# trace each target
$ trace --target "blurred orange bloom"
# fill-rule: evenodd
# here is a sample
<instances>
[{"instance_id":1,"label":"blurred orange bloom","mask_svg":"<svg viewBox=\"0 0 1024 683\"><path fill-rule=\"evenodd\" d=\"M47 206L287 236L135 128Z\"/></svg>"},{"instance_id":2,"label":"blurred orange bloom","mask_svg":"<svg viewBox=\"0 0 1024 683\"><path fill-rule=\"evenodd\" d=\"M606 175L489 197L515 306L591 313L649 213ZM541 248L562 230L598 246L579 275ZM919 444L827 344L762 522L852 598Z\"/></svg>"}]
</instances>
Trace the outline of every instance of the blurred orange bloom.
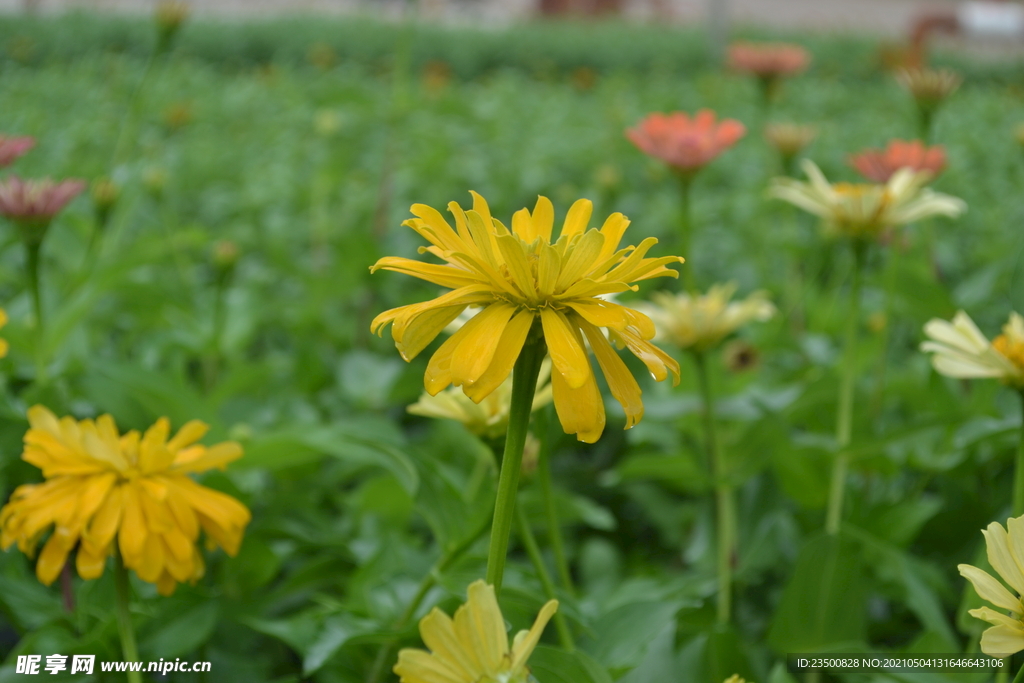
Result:
<instances>
[{"instance_id":1,"label":"blurred orange bloom","mask_svg":"<svg viewBox=\"0 0 1024 683\"><path fill-rule=\"evenodd\" d=\"M799 73L806 69L810 61L810 54L799 45L784 43L760 43L738 42L730 45L728 52L728 64L731 69L761 77L778 77Z\"/></svg>"},{"instance_id":2,"label":"blurred orange bloom","mask_svg":"<svg viewBox=\"0 0 1024 683\"><path fill-rule=\"evenodd\" d=\"M74 179L56 182L49 178L24 180L15 175L0 181L0 214L12 220L35 223L47 223L86 187L86 182Z\"/></svg>"},{"instance_id":3,"label":"blurred orange bloom","mask_svg":"<svg viewBox=\"0 0 1024 683\"><path fill-rule=\"evenodd\" d=\"M946 156L944 148L940 145L929 147L919 140L906 141L895 139L890 141L886 149L867 149L849 157L849 164L870 182L885 183L901 168L909 168L915 171L928 171L935 177L946 168Z\"/></svg>"},{"instance_id":4,"label":"blurred orange bloom","mask_svg":"<svg viewBox=\"0 0 1024 683\"><path fill-rule=\"evenodd\" d=\"M26 136L24 137L9 137L0 135L0 168L5 167L9 165L29 151L35 144L35 138Z\"/></svg>"},{"instance_id":5,"label":"blurred orange bloom","mask_svg":"<svg viewBox=\"0 0 1024 683\"><path fill-rule=\"evenodd\" d=\"M627 129L626 136L644 153L662 160L675 170L684 173L695 172L713 160L745 135L746 127L735 119L716 120L716 114L712 110L702 109L691 118L684 112L675 112L671 114L651 113L634 128Z\"/></svg>"}]
</instances>

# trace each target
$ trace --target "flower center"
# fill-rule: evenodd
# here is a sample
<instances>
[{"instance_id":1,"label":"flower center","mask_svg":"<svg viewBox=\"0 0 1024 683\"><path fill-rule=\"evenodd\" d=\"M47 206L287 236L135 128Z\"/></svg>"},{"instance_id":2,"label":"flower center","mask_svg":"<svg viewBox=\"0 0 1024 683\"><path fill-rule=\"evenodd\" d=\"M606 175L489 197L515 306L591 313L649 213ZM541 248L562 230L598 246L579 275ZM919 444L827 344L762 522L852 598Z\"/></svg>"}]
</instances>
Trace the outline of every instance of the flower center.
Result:
<instances>
[{"instance_id":1,"label":"flower center","mask_svg":"<svg viewBox=\"0 0 1024 683\"><path fill-rule=\"evenodd\" d=\"M1001 334L993 340L992 344L995 349L1019 368L1024 369L1024 339L1013 339L1005 334Z\"/></svg>"}]
</instances>

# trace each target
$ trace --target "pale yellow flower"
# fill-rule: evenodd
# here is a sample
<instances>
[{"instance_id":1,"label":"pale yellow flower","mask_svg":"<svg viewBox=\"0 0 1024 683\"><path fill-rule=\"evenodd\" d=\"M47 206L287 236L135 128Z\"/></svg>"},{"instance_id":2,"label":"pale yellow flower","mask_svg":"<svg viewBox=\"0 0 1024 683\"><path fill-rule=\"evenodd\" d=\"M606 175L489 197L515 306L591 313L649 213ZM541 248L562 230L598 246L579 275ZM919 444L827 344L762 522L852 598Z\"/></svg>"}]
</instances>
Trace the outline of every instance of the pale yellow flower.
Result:
<instances>
[{"instance_id":1,"label":"pale yellow flower","mask_svg":"<svg viewBox=\"0 0 1024 683\"><path fill-rule=\"evenodd\" d=\"M1013 590L1013 594L998 580L980 568L965 564L958 565L959 573L971 582L980 597L997 607L999 611L986 607L970 610L969 614L993 625L982 634L980 649L989 656L1006 657L1024 649L1024 607L1019 596L1024 592L1024 517L1007 519L1007 529L995 521L982 531L986 541L987 555L990 565Z\"/></svg>"},{"instance_id":2,"label":"pale yellow flower","mask_svg":"<svg viewBox=\"0 0 1024 683\"><path fill-rule=\"evenodd\" d=\"M434 396L424 392L416 403L408 406L407 411L412 414L440 419L451 419L462 423L468 431L478 436L490 438L498 438L504 435L507 427L512 391L512 378L509 377L493 392L477 403L468 397L461 388L451 387ZM546 405L552 401L552 391L549 382L551 365L549 360L545 360L542 366L536 392L533 400L533 411Z\"/></svg>"},{"instance_id":3,"label":"pale yellow flower","mask_svg":"<svg viewBox=\"0 0 1024 683\"><path fill-rule=\"evenodd\" d=\"M481 580L469 585L467 602L457 609L453 619L436 607L419 622L420 633L424 643L431 650L404 649L399 652L398 661L393 670L400 678L400 683L526 683L529 676L527 661L537 644L546 625L557 610L558 601L552 600L544 605L531 629L517 633L510 648L503 616L498 605L493 587Z\"/></svg>"},{"instance_id":4,"label":"pale yellow flower","mask_svg":"<svg viewBox=\"0 0 1024 683\"><path fill-rule=\"evenodd\" d=\"M932 354L932 363L938 373L955 378L994 378L1019 389L1024 389L1024 318L1015 312L1011 312L1009 320L1003 328L1003 333L990 342L964 311L959 311L950 322L938 319L930 320L923 328L928 340L921 344L921 350Z\"/></svg>"},{"instance_id":5,"label":"pale yellow flower","mask_svg":"<svg viewBox=\"0 0 1024 683\"><path fill-rule=\"evenodd\" d=\"M966 211L966 204L958 198L936 192L925 187L933 174L905 168L898 171L884 184L830 183L814 163L805 159L801 164L808 178L807 182L786 178L773 179L768 195L785 201L822 218L826 229L837 234L858 238L876 238L890 229L936 215L955 217Z\"/></svg>"},{"instance_id":6,"label":"pale yellow flower","mask_svg":"<svg viewBox=\"0 0 1024 683\"><path fill-rule=\"evenodd\" d=\"M724 339L750 321L766 321L774 315L776 310L764 291L756 291L743 300L731 301L738 287L735 283L713 285L705 294L654 292L652 296L652 303L640 303L635 307L653 320L657 332L655 340L669 342L682 349L702 351L715 347Z\"/></svg>"},{"instance_id":7,"label":"pale yellow flower","mask_svg":"<svg viewBox=\"0 0 1024 683\"><path fill-rule=\"evenodd\" d=\"M745 679L741 677L737 674L734 674L727 679L722 683L748 683Z\"/></svg>"}]
</instances>

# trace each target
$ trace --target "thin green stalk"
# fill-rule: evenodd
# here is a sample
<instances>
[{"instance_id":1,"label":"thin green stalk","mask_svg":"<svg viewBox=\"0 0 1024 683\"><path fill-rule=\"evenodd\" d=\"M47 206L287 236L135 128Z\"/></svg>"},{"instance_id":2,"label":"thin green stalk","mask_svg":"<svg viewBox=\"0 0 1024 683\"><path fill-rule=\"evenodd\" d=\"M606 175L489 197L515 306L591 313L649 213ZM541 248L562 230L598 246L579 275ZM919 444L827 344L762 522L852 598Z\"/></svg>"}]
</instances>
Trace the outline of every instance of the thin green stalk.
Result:
<instances>
[{"instance_id":1,"label":"thin green stalk","mask_svg":"<svg viewBox=\"0 0 1024 683\"><path fill-rule=\"evenodd\" d=\"M27 283L32 300L33 310L35 321L35 350L36 376L35 381L39 384L45 384L46 380L45 337L45 324L41 292L41 276L40 272L42 239L25 239L26 253L26 267Z\"/></svg>"},{"instance_id":2,"label":"thin green stalk","mask_svg":"<svg viewBox=\"0 0 1024 683\"><path fill-rule=\"evenodd\" d=\"M728 474L724 455L718 441L715 424L713 396L705 356L702 352L693 352L702 399L706 446L716 497L716 546L718 589L717 604L717 620L719 624L728 624L731 618L732 600L732 564L736 540L736 515L732 489L727 480Z\"/></svg>"},{"instance_id":3,"label":"thin green stalk","mask_svg":"<svg viewBox=\"0 0 1024 683\"><path fill-rule=\"evenodd\" d=\"M544 429L542 433L541 444L538 456L538 481L546 516L548 539L554 556L557 573L564 589L570 597L575 597L575 589L566 556L561 528L553 492L551 466L551 453L552 441L550 429Z\"/></svg>"},{"instance_id":4,"label":"thin green stalk","mask_svg":"<svg viewBox=\"0 0 1024 683\"><path fill-rule=\"evenodd\" d=\"M129 577L119 551L115 551L115 572L114 576L116 589L116 608L118 627L124 660L128 662L136 662L140 661L129 609L130 595ZM141 673L128 669L127 676L129 683L142 683Z\"/></svg>"},{"instance_id":5,"label":"thin green stalk","mask_svg":"<svg viewBox=\"0 0 1024 683\"><path fill-rule=\"evenodd\" d=\"M887 364L892 325L894 320L893 311L893 303L898 285L898 276L900 263L895 244L891 244L887 252L887 259L885 275L885 297L883 310L884 324L881 330L880 351L877 360L875 390L871 410L872 416L877 417L883 405L885 392Z\"/></svg>"},{"instance_id":6,"label":"thin green stalk","mask_svg":"<svg viewBox=\"0 0 1024 683\"><path fill-rule=\"evenodd\" d=\"M492 526L486 576L486 582L494 586L496 594L500 594L519 481L523 453L536 385L546 348L539 328L535 328L524 345L513 369L513 381L508 423Z\"/></svg>"},{"instance_id":7,"label":"thin green stalk","mask_svg":"<svg viewBox=\"0 0 1024 683\"><path fill-rule=\"evenodd\" d=\"M691 249L693 228L691 200L691 190L694 177L693 173L686 172L679 174L680 216L680 251L682 256L688 260L692 258ZM696 292L696 286L693 266L687 263L682 272L684 283L687 290L692 294Z\"/></svg>"},{"instance_id":8,"label":"thin green stalk","mask_svg":"<svg viewBox=\"0 0 1024 683\"><path fill-rule=\"evenodd\" d=\"M516 514L521 538L543 588L547 600L557 599L554 584L546 567L539 548L522 506L516 509ZM575 644L565 616L562 611L557 611L554 616L554 620L560 643L564 649L570 652L575 651Z\"/></svg>"},{"instance_id":9,"label":"thin green stalk","mask_svg":"<svg viewBox=\"0 0 1024 683\"><path fill-rule=\"evenodd\" d=\"M1015 465L1012 513L1013 518L1024 515L1024 412L1022 412L1022 424ZM1022 407L1024 407L1024 390L1020 394L1022 401Z\"/></svg>"},{"instance_id":10,"label":"thin green stalk","mask_svg":"<svg viewBox=\"0 0 1024 683\"><path fill-rule=\"evenodd\" d=\"M856 382L857 348L863 263L866 244L856 241L851 244L854 252L854 262L850 294L849 309L846 313L846 324L837 415L836 439L837 443L837 451L832 471L826 519L826 532L833 535L838 533L841 521L846 479L849 466L849 454L847 450L851 440L853 412L854 392Z\"/></svg>"},{"instance_id":11,"label":"thin green stalk","mask_svg":"<svg viewBox=\"0 0 1024 683\"><path fill-rule=\"evenodd\" d=\"M436 585L441 575L446 571L486 532L488 525L484 524L460 543L443 554L422 579L415 595L394 625L395 630L402 630L413 618L431 589ZM381 646L367 679L368 683L378 683L384 671L385 666L395 646L393 639Z\"/></svg>"},{"instance_id":12,"label":"thin green stalk","mask_svg":"<svg viewBox=\"0 0 1024 683\"><path fill-rule=\"evenodd\" d=\"M918 134L920 139L926 144L930 144L933 130L934 108L928 106L918 105Z\"/></svg>"},{"instance_id":13,"label":"thin green stalk","mask_svg":"<svg viewBox=\"0 0 1024 683\"><path fill-rule=\"evenodd\" d=\"M1015 677L1012 683L1024 683L1024 666L1022 666Z\"/></svg>"}]
</instances>

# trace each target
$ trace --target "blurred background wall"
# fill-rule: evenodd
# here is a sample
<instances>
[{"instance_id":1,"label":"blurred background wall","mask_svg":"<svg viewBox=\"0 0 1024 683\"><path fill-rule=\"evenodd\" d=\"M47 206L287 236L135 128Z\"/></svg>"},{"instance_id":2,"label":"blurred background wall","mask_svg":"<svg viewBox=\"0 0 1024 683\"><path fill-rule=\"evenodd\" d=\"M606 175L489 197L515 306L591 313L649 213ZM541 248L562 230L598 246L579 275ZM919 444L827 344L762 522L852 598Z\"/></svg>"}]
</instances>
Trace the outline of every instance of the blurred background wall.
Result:
<instances>
[{"instance_id":1,"label":"blurred background wall","mask_svg":"<svg viewBox=\"0 0 1024 683\"><path fill-rule=\"evenodd\" d=\"M540 16L622 16L638 20L690 23L704 21L712 4L727 12L733 23L790 29L814 29L868 32L890 36L903 35L917 16L952 9L957 3L953 0L421 0L415 3L404 0L196 0L190 3L195 13L201 15L269 15L300 12L322 12L334 14L366 13L397 17L413 8L425 18L463 24L484 22L497 24ZM144 12L151 11L153 0L0 0L0 12L22 11L28 6L39 12L62 12L75 9Z\"/></svg>"}]
</instances>

